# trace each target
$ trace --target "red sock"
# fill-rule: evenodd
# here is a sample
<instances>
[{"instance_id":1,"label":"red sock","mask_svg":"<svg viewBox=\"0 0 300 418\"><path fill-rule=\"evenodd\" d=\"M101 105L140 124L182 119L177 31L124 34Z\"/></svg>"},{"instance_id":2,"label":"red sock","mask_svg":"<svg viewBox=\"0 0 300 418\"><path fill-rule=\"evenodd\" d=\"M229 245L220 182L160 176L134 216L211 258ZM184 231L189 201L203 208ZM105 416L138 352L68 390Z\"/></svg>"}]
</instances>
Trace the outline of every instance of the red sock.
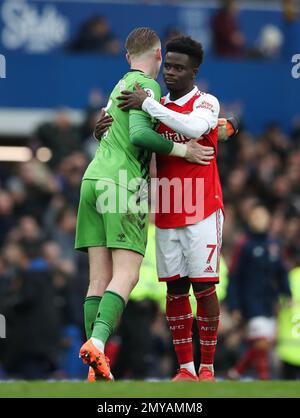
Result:
<instances>
[{"instance_id":1,"label":"red sock","mask_svg":"<svg viewBox=\"0 0 300 418\"><path fill-rule=\"evenodd\" d=\"M239 374L244 374L250 366L254 366L254 367L260 380L268 380L270 377L270 371L268 355L268 350L251 346L246 352L241 359L240 359L235 367Z\"/></svg>"},{"instance_id":2,"label":"red sock","mask_svg":"<svg viewBox=\"0 0 300 418\"><path fill-rule=\"evenodd\" d=\"M201 364L213 365L217 341L217 332L218 328L220 311L219 308L219 303L217 298L215 286L214 286L202 292L194 293L197 301L197 323L199 331L200 342L201 352Z\"/></svg>"},{"instance_id":3,"label":"red sock","mask_svg":"<svg viewBox=\"0 0 300 418\"><path fill-rule=\"evenodd\" d=\"M171 295L167 294L166 313L167 320L168 322L173 339L173 343L179 365L194 361L193 360L192 332L193 316L189 299L189 295Z\"/></svg>"},{"instance_id":4,"label":"red sock","mask_svg":"<svg viewBox=\"0 0 300 418\"><path fill-rule=\"evenodd\" d=\"M242 356L240 360L239 359L235 367L235 368L239 374L244 374L249 367L254 361L256 354L256 349L253 347L251 347L246 350L246 351Z\"/></svg>"},{"instance_id":5,"label":"red sock","mask_svg":"<svg viewBox=\"0 0 300 418\"><path fill-rule=\"evenodd\" d=\"M268 354L269 356L269 351L265 349L256 348L256 355L254 361L254 365L259 379L264 380L269 380L270 378L270 370L269 361Z\"/></svg>"}]
</instances>

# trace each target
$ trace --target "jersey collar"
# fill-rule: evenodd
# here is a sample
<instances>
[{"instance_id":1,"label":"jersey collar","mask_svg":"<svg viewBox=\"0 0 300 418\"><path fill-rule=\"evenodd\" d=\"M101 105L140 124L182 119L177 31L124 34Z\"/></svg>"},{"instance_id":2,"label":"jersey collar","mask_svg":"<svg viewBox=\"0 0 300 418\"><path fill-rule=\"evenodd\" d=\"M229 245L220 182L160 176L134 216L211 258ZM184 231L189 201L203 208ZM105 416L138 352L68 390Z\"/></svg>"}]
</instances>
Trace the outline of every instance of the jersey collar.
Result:
<instances>
[{"instance_id":1,"label":"jersey collar","mask_svg":"<svg viewBox=\"0 0 300 418\"><path fill-rule=\"evenodd\" d=\"M143 70L135 69L130 69L129 72L140 72L144 73L144 71Z\"/></svg>"},{"instance_id":2,"label":"jersey collar","mask_svg":"<svg viewBox=\"0 0 300 418\"><path fill-rule=\"evenodd\" d=\"M190 92L178 99L174 101L170 100L170 93L169 93L166 95L164 105L168 104L169 103L174 103L179 106L184 106L197 92L199 87L195 86L194 87Z\"/></svg>"}]
</instances>

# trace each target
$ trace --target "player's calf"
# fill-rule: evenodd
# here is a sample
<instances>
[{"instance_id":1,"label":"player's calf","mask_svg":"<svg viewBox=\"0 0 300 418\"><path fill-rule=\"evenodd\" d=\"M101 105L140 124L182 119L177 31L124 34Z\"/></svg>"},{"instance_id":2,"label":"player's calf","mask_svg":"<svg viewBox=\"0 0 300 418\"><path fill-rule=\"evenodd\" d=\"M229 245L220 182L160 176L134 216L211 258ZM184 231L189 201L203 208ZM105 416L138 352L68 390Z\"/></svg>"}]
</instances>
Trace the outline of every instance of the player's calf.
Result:
<instances>
[{"instance_id":1,"label":"player's calf","mask_svg":"<svg viewBox=\"0 0 300 418\"><path fill-rule=\"evenodd\" d=\"M194 292L197 302L197 323L199 332L201 352L201 362L199 370L199 380L214 380L214 367L213 367L217 341L217 335L220 311L218 299L216 294L216 290L214 285L205 284L206 289L201 291L201 285L197 284L193 284Z\"/></svg>"}]
</instances>

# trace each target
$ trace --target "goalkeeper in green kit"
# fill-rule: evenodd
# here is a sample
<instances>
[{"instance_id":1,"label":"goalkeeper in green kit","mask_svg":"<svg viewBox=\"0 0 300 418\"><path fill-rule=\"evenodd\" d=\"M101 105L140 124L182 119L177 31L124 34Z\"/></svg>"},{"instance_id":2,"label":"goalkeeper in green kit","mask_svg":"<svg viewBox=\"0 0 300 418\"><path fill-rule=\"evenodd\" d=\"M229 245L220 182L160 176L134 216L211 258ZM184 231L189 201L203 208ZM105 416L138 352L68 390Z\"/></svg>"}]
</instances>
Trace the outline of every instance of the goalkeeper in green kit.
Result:
<instances>
[{"instance_id":1,"label":"goalkeeper in green kit","mask_svg":"<svg viewBox=\"0 0 300 418\"><path fill-rule=\"evenodd\" d=\"M90 366L88 381L103 380L113 380L109 365L109 360L104 353L106 342L113 332L120 319L130 294L138 280L140 268L146 248L148 223L148 197L147 188L149 180L149 166L152 152L185 158L189 162L201 164L205 159L209 160L214 152L213 148L199 145L195 139L185 144L178 144L165 139L153 130L155 121L146 113L140 110L132 110L124 112L118 108L118 97L123 90L133 90L135 81L151 96L159 102L161 97L160 86L155 80L159 72L162 60L160 39L153 30L146 28L139 28L132 31L127 38L125 46L127 51L126 58L131 68L116 85L111 94L106 110L113 118L113 123L103 138L94 158L84 174L81 188L77 222L75 249L88 251L90 272L90 282L84 306L84 314L87 342L80 348L80 358Z\"/></svg>"}]
</instances>

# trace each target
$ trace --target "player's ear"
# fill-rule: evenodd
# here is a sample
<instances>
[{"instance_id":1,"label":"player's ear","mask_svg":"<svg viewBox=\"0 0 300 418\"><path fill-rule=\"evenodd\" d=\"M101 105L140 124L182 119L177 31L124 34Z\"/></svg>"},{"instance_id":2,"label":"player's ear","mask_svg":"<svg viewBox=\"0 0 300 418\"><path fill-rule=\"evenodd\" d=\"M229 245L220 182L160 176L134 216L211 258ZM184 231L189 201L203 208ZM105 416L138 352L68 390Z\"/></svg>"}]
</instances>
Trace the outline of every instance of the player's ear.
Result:
<instances>
[{"instance_id":1,"label":"player's ear","mask_svg":"<svg viewBox=\"0 0 300 418\"><path fill-rule=\"evenodd\" d=\"M195 79L197 76L199 69L200 68L195 67L195 69L194 67L192 71L193 73L193 78Z\"/></svg>"},{"instance_id":2,"label":"player's ear","mask_svg":"<svg viewBox=\"0 0 300 418\"><path fill-rule=\"evenodd\" d=\"M162 55L161 48L157 48L155 52L155 56L158 61L162 61Z\"/></svg>"},{"instance_id":3,"label":"player's ear","mask_svg":"<svg viewBox=\"0 0 300 418\"><path fill-rule=\"evenodd\" d=\"M126 59L129 65L131 65L131 58L129 53L127 51L126 55Z\"/></svg>"}]
</instances>

